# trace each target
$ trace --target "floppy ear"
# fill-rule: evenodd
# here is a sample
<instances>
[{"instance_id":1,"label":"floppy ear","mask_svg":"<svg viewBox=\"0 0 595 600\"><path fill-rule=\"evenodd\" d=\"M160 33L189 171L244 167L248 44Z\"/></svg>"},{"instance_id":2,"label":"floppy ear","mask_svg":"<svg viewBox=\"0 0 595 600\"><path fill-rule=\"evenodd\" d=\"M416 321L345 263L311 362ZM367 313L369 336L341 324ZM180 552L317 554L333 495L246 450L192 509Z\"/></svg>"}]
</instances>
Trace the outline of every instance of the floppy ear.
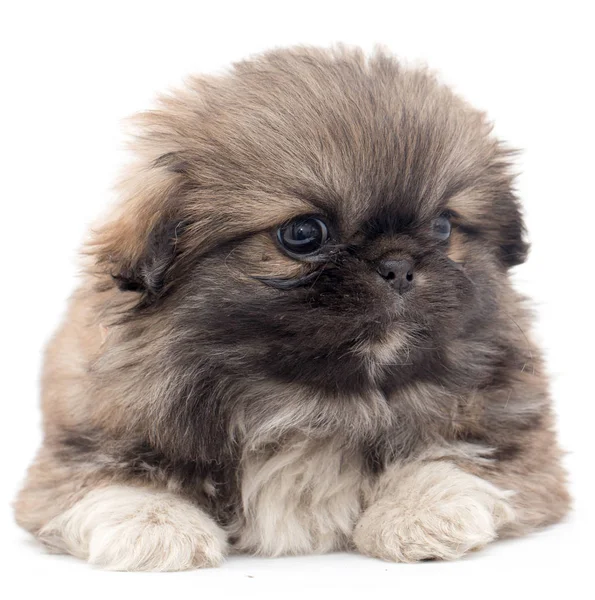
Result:
<instances>
[{"instance_id":1,"label":"floppy ear","mask_svg":"<svg viewBox=\"0 0 595 600\"><path fill-rule=\"evenodd\" d=\"M165 293L171 280L172 270L179 252L179 244L184 225L177 211L184 184L183 178L164 164L154 164L150 167L140 167L130 172L120 186L121 201L109 221L96 230L85 252L93 258L93 273L98 276L103 287L117 286L121 290L141 293L139 305L144 307L153 303Z\"/></svg>"},{"instance_id":2,"label":"floppy ear","mask_svg":"<svg viewBox=\"0 0 595 600\"><path fill-rule=\"evenodd\" d=\"M497 217L499 225L499 253L502 263L508 268L521 264L527 259L529 249L529 245L525 240L526 231L519 201L512 191L506 191L501 198L497 208L498 212Z\"/></svg>"},{"instance_id":3,"label":"floppy ear","mask_svg":"<svg viewBox=\"0 0 595 600\"><path fill-rule=\"evenodd\" d=\"M166 289L169 282L168 278L178 253L178 246L179 236L183 229L183 223L178 221L168 221L158 223L149 234L143 253L132 263L120 266L119 271L111 274L119 289L123 291L131 291L140 292L143 296L143 305L150 304L159 298Z\"/></svg>"}]
</instances>

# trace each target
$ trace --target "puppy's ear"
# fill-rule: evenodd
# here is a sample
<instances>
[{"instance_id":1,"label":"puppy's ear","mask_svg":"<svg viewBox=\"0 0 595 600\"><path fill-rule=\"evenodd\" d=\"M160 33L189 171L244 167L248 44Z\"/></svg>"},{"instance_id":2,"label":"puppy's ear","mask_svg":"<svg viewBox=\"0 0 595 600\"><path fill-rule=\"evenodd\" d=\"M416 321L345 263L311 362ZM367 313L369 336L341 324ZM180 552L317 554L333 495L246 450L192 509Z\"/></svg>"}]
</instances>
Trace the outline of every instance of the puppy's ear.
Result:
<instances>
[{"instance_id":1,"label":"puppy's ear","mask_svg":"<svg viewBox=\"0 0 595 600\"><path fill-rule=\"evenodd\" d=\"M143 297L143 305L151 304L159 298L165 291L169 282L168 280L178 252L179 237L183 230L183 222L171 221L159 222L149 234L143 253L133 263L121 264L119 270L111 274L119 289L123 291L129 291L140 292Z\"/></svg>"},{"instance_id":2,"label":"puppy's ear","mask_svg":"<svg viewBox=\"0 0 595 600\"><path fill-rule=\"evenodd\" d=\"M529 244L525 241L526 231L519 201L512 191L506 191L498 204L497 222L499 223L499 255L503 264L508 268L521 264L527 259L529 248Z\"/></svg>"},{"instance_id":3,"label":"puppy's ear","mask_svg":"<svg viewBox=\"0 0 595 600\"><path fill-rule=\"evenodd\" d=\"M129 172L120 187L121 201L111 219L94 232L94 237L86 248L86 254L90 255L93 261L92 271L99 279L103 288L117 286L120 290L140 293L139 306L145 307L153 303L165 294L171 282L171 275L180 251L180 241L184 226L183 219L179 215L178 210L184 187L183 175L172 170L169 164L153 163L148 169L146 165Z\"/></svg>"}]
</instances>

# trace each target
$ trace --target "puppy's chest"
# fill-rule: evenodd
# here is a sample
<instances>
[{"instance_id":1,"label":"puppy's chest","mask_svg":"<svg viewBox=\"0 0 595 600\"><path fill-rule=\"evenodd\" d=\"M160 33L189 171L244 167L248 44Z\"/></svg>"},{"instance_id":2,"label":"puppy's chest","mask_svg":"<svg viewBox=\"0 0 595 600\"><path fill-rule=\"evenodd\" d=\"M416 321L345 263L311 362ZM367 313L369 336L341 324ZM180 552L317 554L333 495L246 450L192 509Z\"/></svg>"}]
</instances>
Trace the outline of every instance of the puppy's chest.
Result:
<instances>
[{"instance_id":1,"label":"puppy's chest","mask_svg":"<svg viewBox=\"0 0 595 600\"><path fill-rule=\"evenodd\" d=\"M362 509L362 499L370 483L362 458L331 446L302 439L293 442L276 451L248 453L243 459L239 503L235 519L230 525L231 535L238 549L269 556L330 551L347 548L354 527Z\"/></svg>"}]
</instances>

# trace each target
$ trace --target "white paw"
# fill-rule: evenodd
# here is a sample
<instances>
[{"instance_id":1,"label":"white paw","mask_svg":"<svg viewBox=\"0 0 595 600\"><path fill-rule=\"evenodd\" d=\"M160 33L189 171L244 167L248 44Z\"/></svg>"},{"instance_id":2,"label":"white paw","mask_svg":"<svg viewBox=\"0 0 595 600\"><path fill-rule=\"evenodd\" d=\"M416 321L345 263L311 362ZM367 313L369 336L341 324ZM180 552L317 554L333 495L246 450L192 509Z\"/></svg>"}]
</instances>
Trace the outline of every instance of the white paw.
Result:
<instances>
[{"instance_id":1,"label":"white paw","mask_svg":"<svg viewBox=\"0 0 595 600\"><path fill-rule=\"evenodd\" d=\"M124 486L109 486L91 491L70 509L52 520L39 534L40 539L53 549L65 551L109 570L130 571L174 571L216 566L222 561L227 545L224 532L206 513L190 502L171 493Z\"/></svg>"},{"instance_id":2,"label":"white paw","mask_svg":"<svg viewBox=\"0 0 595 600\"><path fill-rule=\"evenodd\" d=\"M483 547L496 538L499 528L514 519L514 513L508 501L511 492L504 492L485 480L467 473L450 463L438 462L407 466L391 483L389 496L384 493L365 511L354 531L354 543L361 553L391 561L412 562L432 558L450 560L458 558L471 550Z\"/></svg>"}]
</instances>

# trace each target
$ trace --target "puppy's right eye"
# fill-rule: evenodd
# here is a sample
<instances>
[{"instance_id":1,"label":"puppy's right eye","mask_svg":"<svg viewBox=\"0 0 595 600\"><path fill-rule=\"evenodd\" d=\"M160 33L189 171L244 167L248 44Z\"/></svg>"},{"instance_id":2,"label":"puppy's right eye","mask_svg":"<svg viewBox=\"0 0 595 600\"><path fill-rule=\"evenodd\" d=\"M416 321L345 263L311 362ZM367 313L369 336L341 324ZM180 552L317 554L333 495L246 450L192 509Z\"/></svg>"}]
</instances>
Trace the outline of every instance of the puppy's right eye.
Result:
<instances>
[{"instance_id":1,"label":"puppy's right eye","mask_svg":"<svg viewBox=\"0 0 595 600\"><path fill-rule=\"evenodd\" d=\"M320 218L311 216L297 218L282 226L277 231L277 238L282 247L290 254L304 257L318 253L327 241L329 237L327 225Z\"/></svg>"}]
</instances>

